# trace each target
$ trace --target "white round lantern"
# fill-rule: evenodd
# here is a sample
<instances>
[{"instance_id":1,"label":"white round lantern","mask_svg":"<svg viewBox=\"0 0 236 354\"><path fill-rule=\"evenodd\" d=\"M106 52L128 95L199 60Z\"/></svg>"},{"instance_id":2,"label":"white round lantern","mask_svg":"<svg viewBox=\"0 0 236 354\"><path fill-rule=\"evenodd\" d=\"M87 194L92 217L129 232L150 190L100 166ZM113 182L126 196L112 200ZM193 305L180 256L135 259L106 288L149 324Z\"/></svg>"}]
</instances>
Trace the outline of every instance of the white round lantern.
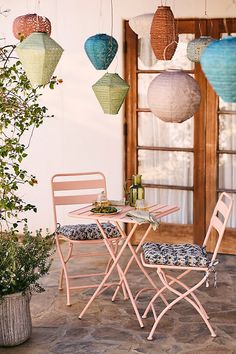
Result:
<instances>
[{"instance_id":1,"label":"white round lantern","mask_svg":"<svg viewBox=\"0 0 236 354\"><path fill-rule=\"evenodd\" d=\"M163 121L167 122L180 123L192 117L199 107L201 98L199 86L195 79L183 71L181 70L167 70L156 77L151 83L148 89L148 93L147 95L149 107L153 114Z\"/></svg>"},{"instance_id":2,"label":"white round lantern","mask_svg":"<svg viewBox=\"0 0 236 354\"><path fill-rule=\"evenodd\" d=\"M143 14L130 19L129 22L129 24L132 30L141 38L150 36L150 31L153 18L153 13L149 14Z\"/></svg>"},{"instance_id":3,"label":"white round lantern","mask_svg":"<svg viewBox=\"0 0 236 354\"><path fill-rule=\"evenodd\" d=\"M187 48L187 56L190 61L199 63L200 62L200 58L202 54L205 49L210 43L214 41L214 40L212 37L208 36L202 36L199 38L197 38L189 42Z\"/></svg>"}]
</instances>

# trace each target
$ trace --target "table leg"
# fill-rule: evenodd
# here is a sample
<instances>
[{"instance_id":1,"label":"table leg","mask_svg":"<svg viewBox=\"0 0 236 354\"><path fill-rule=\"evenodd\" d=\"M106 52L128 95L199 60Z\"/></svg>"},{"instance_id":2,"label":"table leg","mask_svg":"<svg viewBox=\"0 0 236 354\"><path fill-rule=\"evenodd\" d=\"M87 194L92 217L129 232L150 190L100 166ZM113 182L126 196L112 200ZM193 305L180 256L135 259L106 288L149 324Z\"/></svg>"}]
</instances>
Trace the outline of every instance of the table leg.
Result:
<instances>
[{"instance_id":1,"label":"table leg","mask_svg":"<svg viewBox=\"0 0 236 354\"><path fill-rule=\"evenodd\" d=\"M106 235L101 225L97 219L96 222L104 238L104 242L113 260L114 261L109 270L96 290L82 311L79 316L80 320L90 305L93 301L98 295L103 286L113 271L116 266L122 279L120 283L124 282L126 290L127 290L129 297L137 318L141 328L142 326L143 328L143 323L131 291L128 283L123 271L122 270L118 262L125 249L136 229L138 225L139 224L134 224L134 225L128 236L126 236L125 240L117 256L115 256L113 250L112 250Z\"/></svg>"},{"instance_id":2,"label":"table leg","mask_svg":"<svg viewBox=\"0 0 236 354\"><path fill-rule=\"evenodd\" d=\"M138 245L135 251L130 242L128 242L128 247L129 247L132 254L131 258L130 258L124 271L124 275L126 275L134 259L145 276L154 289L159 290L155 283L144 268L138 256L138 252L140 249L145 240L149 233L152 227L150 224L146 231ZM122 284L122 282L120 282L116 289L114 294L112 298L112 301L114 301L116 297L120 287ZM125 234L123 230L120 226L119 223L115 223L123 237L125 237ZM160 294L160 296L165 305L168 306L168 303L166 299L163 294Z\"/></svg>"}]
</instances>

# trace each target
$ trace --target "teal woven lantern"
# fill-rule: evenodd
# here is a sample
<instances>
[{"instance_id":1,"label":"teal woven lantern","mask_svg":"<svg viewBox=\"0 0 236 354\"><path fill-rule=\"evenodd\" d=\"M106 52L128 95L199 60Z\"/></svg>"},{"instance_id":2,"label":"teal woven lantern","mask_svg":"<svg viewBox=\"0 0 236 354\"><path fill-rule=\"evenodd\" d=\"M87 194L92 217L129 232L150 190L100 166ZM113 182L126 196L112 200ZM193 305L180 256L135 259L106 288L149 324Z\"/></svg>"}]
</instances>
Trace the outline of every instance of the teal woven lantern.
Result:
<instances>
[{"instance_id":1,"label":"teal woven lantern","mask_svg":"<svg viewBox=\"0 0 236 354\"><path fill-rule=\"evenodd\" d=\"M200 61L202 68L208 80L217 94L226 102L236 102L236 37L228 36L221 39L213 42L208 45L201 56Z\"/></svg>"},{"instance_id":2,"label":"teal woven lantern","mask_svg":"<svg viewBox=\"0 0 236 354\"><path fill-rule=\"evenodd\" d=\"M129 90L129 86L118 74L114 73L107 73L93 85L92 88L102 108L104 113L114 115L118 113L121 106Z\"/></svg>"},{"instance_id":3,"label":"teal woven lantern","mask_svg":"<svg viewBox=\"0 0 236 354\"><path fill-rule=\"evenodd\" d=\"M85 43L84 46L85 51L91 62L97 70L106 70L109 66L114 58L117 52L118 48L118 44L115 38L106 34L97 34L93 36L88 38Z\"/></svg>"},{"instance_id":4,"label":"teal woven lantern","mask_svg":"<svg viewBox=\"0 0 236 354\"><path fill-rule=\"evenodd\" d=\"M17 46L16 51L28 78L33 86L36 85L43 85L47 84L50 80L57 65L63 52L62 47L58 44L46 33L34 32L30 35Z\"/></svg>"}]
</instances>

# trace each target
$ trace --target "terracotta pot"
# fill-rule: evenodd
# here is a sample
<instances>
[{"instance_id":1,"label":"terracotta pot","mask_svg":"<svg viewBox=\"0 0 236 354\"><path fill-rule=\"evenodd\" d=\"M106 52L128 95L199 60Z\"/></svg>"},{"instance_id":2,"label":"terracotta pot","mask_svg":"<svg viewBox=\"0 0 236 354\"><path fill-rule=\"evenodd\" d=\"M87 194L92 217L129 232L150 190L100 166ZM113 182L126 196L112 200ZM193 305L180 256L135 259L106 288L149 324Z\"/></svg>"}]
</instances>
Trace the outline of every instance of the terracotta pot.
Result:
<instances>
[{"instance_id":1,"label":"terracotta pot","mask_svg":"<svg viewBox=\"0 0 236 354\"><path fill-rule=\"evenodd\" d=\"M27 14L18 17L14 20L13 25L13 33L16 38L19 39L28 37L32 32L44 32L48 34L50 37L51 31L51 24L49 19L43 16L39 16L36 14Z\"/></svg>"},{"instance_id":2,"label":"terracotta pot","mask_svg":"<svg viewBox=\"0 0 236 354\"><path fill-rule=\"evenodd\" d=\"M32 330L32 326L30 310L30 302L31 296L29 292L23 292L13 294L4 296L3 297L0 303L0 346L14 346L22 343L26 341L30 337Z\"/></svg>"}]
</instances>

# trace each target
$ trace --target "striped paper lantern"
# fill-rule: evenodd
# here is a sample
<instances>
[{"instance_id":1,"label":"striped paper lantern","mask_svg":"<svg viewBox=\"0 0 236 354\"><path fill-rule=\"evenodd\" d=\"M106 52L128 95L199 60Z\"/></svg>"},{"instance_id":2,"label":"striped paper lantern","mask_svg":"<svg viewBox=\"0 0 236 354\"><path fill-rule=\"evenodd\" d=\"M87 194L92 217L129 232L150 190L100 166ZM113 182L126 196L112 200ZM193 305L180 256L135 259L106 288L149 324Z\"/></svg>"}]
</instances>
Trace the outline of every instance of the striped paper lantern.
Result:
<instances>
[{"instance_id":1,"label":"striped paper lantern","mask_svg":"<svg viewBox=\"0 0 236 354\"><path fill-rule=\"evenodd\" d=\"M154 15L151 27L151 33L150 31L151 39L151 43L152 47L157 59L162 60L170 60L174 54L177 46L178 38L176 31L175 22L173 14L169 6L158 6L157 10Z\"/></svg>"},{"instance_id":2,"label":"striped paper lantern","mask_svg":"<svg viewBox=\"0 0 236 354\"><path fill-rule=\"evenodd\" d=\"M20 43L16 48L17 53L28 78L33 86L36 85L43 85L47 84L50 80L57 65L63 52L62 47L58 44L45 33L34 32Z\"/></svg>"},{"instance_id":3,"label":"striped paper lantern","mask_svg":"<svg viewBox=\"0 0 236 354\"><path fill-rule=\"evenodd\" d=\"M114 58L117 52L118 48L118 44L115 38L106 34L96 34L96 35L89 37L86 41L84 45L84 47L85 51L91 62L97 70L106 70L109 66Z\"/></svg>"},{"instance_id":4,"label":"striped paper lantern","mask_svg":"<svg viewBox=\"0 0 236 354\"><path fill-rule=\"evenodd\" d=\"M153 114L165 122L180 123L192 117L199 107L201 98L199 86L195 79L183 71L179 70L167 70L156 77L151 83L148 89L148 105Z\"/></svg>"},{"instance_id":5,"label":"striped paper lantern","mask_svg":"<svg viewBox=\"0 0 236 354\"><path fill-rule=\"evenodd\" d=\"M93 90L102 108L104 113L114 115L118 113L121 106L127 94L129 89L129 85L116 73L107 73L95 83L92 87Z\"/></svg>"},{"instance_id":6,"label":"striped paper lantern","mask_svg":"<svg viewBox=\"0 0 236 354\"><path fill-rule=\"evenodd\" d=\"M129 25L134 32L139 36L139 38L149 37L150 35L151 26L154 14L152 13L148 14L143 14L130 19L129 21Z\"/></svg>"},{"instance_id":7,"label":"striped paper lantern","mask_svg":"<svg viewBox=\"0 0 236 354\"><path fill-rule=\"evenodd\" d=\"M228 36L210 43L204 51L200 59L201 66L208 80L217 94L226 102L236 102L236 37L232 36Z\"/></svg>"},{"instance_id":8,"label":"striped paper lantern","mask_svg":"<svg viewBox=\"0 0 236 354\"><path fill-rule=\"evenodd\" d=\"M187 56L190 61L198 63L200 62L200 58L203 52L208 45L214 40L212 37L208 36L202 36L200 37L195 39L189 42L187 48Z\"/></svg>"},{"instance_id":9,"label":"striped paper lantern","mask_svg":"<svg viewBox=\"0 0 236 354\"><path fill-rule=\"evenodd\" d=\"M48 34L50 37L51 31L51 23L49 19L43 16L40 16L36 14L28 14L17 17L13 22L13 33L16 38L20 40L22 37L25 38L29 36L32 32L44 32Z\"/></svg>"}]
</instances>

